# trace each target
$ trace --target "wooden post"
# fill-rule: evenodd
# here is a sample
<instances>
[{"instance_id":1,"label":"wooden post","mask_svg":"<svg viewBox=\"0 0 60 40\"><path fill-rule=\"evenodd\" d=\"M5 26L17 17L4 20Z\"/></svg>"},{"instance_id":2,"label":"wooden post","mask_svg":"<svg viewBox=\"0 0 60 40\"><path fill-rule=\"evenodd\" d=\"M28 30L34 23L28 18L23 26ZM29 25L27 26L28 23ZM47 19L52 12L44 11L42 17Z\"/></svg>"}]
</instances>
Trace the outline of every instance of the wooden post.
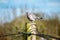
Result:
<instances>
[{"instance_id":1,"label":"wooden post","mask_svg":"<svg viewBox=\"0 0 60 40\"><path fill-rule=\"evenodd\" d=\"M36 23L34 21L33 23L31 22L29 23L27 23L27 32L33 33L36 34L36 25L35 27ZM27 40L36 40L36 35L27 35Z\"/></svg>"}]
</instances>

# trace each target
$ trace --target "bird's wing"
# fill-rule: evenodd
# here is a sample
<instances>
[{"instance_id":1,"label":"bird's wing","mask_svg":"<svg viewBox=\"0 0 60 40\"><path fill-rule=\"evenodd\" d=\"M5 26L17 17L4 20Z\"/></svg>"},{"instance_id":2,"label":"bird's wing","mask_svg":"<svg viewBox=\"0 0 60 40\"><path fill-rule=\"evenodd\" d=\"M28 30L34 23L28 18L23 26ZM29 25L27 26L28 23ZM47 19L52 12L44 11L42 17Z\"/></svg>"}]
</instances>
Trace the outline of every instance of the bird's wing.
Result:
<instances>
[{"instance_id":1,"label":"bird's wing","mask_svg":"<svg viewBox=\"0 0 60 40\"><path fill-rule=\"evenodd\" d=\"M29 16L30 20L31 20L35 21L35 17L36 19L35 15L31 14L29 14Z\"/></svg>"},{"instance_id":2,"label":"bird's wing","mask_svg":"<svg viewBox=\"0 0 60 40\"><path fill-rule=\"evenodd\" d=\"M34 19L38 18L35 16L37 15L31 14Z\"/></svg>"}]
</instances>

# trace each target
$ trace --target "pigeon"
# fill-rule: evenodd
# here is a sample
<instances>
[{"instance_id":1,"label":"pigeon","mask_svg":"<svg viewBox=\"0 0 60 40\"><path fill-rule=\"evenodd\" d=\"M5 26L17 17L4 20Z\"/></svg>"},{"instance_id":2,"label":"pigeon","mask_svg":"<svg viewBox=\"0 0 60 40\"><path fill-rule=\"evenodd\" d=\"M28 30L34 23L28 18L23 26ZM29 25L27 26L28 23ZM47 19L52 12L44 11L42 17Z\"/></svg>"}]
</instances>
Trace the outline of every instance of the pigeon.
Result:
<instances>
[{"instance_id":1,"label":"pigeon","mask_svg":"<svg viewBox=\"0 0 60 40\"><path fill-rule=\"evenodd\" d=\"M32 21L36 21L38 18L38 20L42 19L42 17L38 17L35 15L31 13L26 12L28 13L26 13L27 15L28 20Z\"/></svg>"}]
</instances>

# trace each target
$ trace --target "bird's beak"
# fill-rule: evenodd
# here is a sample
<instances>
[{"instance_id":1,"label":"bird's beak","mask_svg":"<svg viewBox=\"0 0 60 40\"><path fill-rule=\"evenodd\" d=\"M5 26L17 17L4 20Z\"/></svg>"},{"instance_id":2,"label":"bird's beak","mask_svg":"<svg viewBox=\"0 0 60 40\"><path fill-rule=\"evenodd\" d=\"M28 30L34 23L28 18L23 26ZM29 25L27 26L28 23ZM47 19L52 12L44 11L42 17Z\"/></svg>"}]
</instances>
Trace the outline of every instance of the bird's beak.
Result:
<instances>
[{"instance_id":1,"label":"bird's beak","mask_svg":"<svg viewBox=\"0 0 60 40\"><path fill-rule=\"evenodd\" d=\"M42 17L39 19L44 19Z\"/></svg>"}]
</instances>

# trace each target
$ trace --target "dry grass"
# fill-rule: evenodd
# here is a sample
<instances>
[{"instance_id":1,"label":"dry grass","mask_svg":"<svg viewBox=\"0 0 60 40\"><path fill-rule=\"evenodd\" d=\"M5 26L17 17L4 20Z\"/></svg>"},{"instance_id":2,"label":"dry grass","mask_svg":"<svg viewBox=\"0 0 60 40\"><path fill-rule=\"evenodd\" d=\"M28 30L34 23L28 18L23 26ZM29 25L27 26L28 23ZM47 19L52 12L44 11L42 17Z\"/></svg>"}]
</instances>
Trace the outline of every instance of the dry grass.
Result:
<instances>
[{"instance_id":1,"label":"dry grass","mask_svg":"<svg viewBox=\"0 0 60 40\"><path fill-rule=\"evenodd\" d=\"M48 21L46 20L38 20L36 21L37 25L36 24L37 28L38 33L42 33L51 35L56 36L60 36L60 22L57 17L54 19L49 19ZM25 31L25 23L28 22L29 22L27 18L26 19L26 15L25 17L24 15L20 17L15 19L15 20L10 23L5 23L3 26L5 27L0 26L1 27L0 30L0 35L12 33L23 32ZM14 36L10 37L12 36L4 38L0 38L0 40L12 40L10 39L15 40L24 40L25 39L24 35L20 35L20 37L16 36Z\"/></svg>"}]
</instances>

